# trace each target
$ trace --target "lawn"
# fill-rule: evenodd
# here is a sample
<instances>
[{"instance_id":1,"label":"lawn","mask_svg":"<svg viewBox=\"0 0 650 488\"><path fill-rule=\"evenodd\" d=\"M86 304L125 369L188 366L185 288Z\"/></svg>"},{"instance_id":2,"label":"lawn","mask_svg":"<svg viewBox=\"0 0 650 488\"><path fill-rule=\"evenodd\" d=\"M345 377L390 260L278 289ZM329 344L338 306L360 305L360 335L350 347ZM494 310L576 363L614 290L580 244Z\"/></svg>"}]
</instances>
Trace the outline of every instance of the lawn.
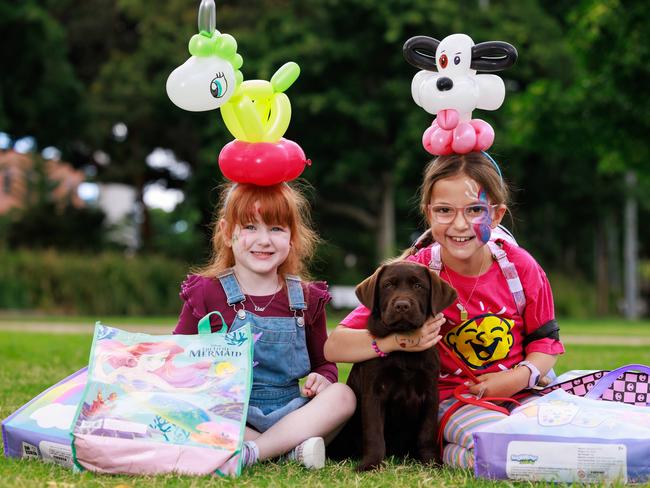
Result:
<instances>
[{"instance_id":1,"label":"lawn","mask_svg":"<svg viewBox=\"0 0 650 488\"><path fill-rule=\"evenodd\" d=\"M116 485L157 487L170 486L199 487L238 485L249 486L379 486L515 486L511 483L476 480L469 471L448 469L434 470L414 463L390 462L381 472L359 475L353 469L350 463L328 463L325 469L315 472L290 464L263 464L246 471L238 480L170 476L138 477L97 476L91 473L76 475L63 468L34 461L19 461L2 457L0 461L0 486L24 487L43 486L64 488L86 486L116 487ZM3 366L0 370L0 417L4 418L47 387L86 365L92 336L85 334L66 334L62 335L0 331L0 354L3 359ZM571 369L613 368L628 363L650 363L650 348L642 345L615 346L581 344L567 346L568 352L559 361L555 371L561 372ZM564 333L575 335L627 335L650 337L650 324L641 322L628 325L621 321L604 321L592 322L562 321ZM170 318L162 318L159 322L142 319L104 322L117 325L126 323L161 324L161 332L169 330ZM350 365L341 365L341 380L346 379ZM516 486L536 486L529 482Z\"/></svg>"}]
</instances>

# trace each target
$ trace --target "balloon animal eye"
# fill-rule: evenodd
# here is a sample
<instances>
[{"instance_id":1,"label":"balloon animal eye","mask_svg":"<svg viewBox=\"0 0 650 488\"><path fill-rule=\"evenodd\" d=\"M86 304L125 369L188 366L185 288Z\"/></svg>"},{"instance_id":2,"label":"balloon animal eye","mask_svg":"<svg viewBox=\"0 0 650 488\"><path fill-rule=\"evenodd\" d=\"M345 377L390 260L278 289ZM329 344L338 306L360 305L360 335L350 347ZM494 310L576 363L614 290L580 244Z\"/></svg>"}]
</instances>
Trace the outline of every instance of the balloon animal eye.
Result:
<instances>
[{"instance_id":1,"label":"balloon animal eye","mask_svg":"<svg viewBox=\"0 0 650 488\"><path fill-rule=\"evenodd\" d=\"M211 95L215 98L221 98L227 90L228 85L223 72L217 73L215 78L211 81L210 88Z\"/></svg>"},{"instance_id":2,"label":"balloon animal eye","mask_svg":"<svg viewBox=\"0 0 650 488\"><path fill-rule=\"evenodd\" d=\"M461 62L460 56L455 56L454 59L454 64L457 65Z\"/></svg>"},{"instance_id":3,"label":"balloon animal eye","mask_svg":"<svg viewBox=\"0 0 650 488\"><path fill-rule=\"evenodd\" d=\"M446 55L444 54L442 54L439 59L439 65L442 69L446 68L446 67L448 63L448 59Z\"/></svg>"}]
</instances>

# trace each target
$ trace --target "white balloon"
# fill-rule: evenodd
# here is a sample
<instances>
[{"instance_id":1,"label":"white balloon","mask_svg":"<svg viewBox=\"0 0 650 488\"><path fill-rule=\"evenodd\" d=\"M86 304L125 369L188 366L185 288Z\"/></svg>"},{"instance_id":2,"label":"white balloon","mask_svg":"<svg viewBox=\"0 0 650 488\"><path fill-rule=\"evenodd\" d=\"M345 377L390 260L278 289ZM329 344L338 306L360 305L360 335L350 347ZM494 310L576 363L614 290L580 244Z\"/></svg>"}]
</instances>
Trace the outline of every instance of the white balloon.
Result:
<instances>
[{"instance_id":1,"label":"white balloon","mask_svg":"<svg viewBox=\"0 0 650 488\"><path fill-rule=\"evenodd\" d=\"M411 91L414 101L426 111L435 115L441 110L454 109L459 112L460 121L467 121L471 119L471 114L474 109L495 110L499 108L505 99L505 87L501 78L492 74L476 74L476 70L471 68L472 52L474 41L468 36L464 34L453 34L443 39L438 46L436 51L437 71L422 70L415 75L412 81ZM437 81L444 77L447 82L446 88L440 88ZM443 55L447 58L445 63L440 62Z\"/></svg>"},{"instance_id":2,"label":"white balloon","mask_svg":"<svg viewBox=\"0 0 650 488\"><path fill-rule=\"evenodd\" d=\"M167 79L166 90L169 97L174 104L187 111L206 111L216 109L226 103L233 94L235 87L235 76L234 69L231 63L217 56L201 57L191 56L184 64L176 68Z\"/></svg>"}]
</instances>

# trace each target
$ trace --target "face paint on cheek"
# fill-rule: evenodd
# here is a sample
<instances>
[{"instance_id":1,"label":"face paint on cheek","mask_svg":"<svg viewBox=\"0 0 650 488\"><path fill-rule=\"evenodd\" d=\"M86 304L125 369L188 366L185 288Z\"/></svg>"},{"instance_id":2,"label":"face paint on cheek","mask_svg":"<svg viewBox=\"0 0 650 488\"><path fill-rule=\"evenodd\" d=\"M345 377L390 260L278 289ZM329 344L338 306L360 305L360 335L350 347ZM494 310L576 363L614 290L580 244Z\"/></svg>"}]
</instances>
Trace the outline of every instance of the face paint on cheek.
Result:
<instances>
[{"instance_id":1,"label":"face paint on cheek","mask_svg":"<svg viewBox=\"0 0 650 488\"><path fill-rule=\"evenodd\" d=\"M478 223L473 224L473 229L478 239L485 244L490 240L491 234L491 228L492 220L489 209L486 216L482 221ZM481 189L479 193L479 201L489 206L489 202L485 190Z\"/></svg>"},{"instance_id":2,"label":"face paint on cheek","mask_svg":"<svg viewBox=\"0 0 650 488\"><path fill-rule=\"evenodd\" d=\"M479 240L485 244L490 241L491 233L491 226L484 224L474 224L473 228L476 235Z\"/></svg>"},{"instance_id":3,"label":"face paint on cheek","mask_svg":"<svg viewBox=\"0 0 650 488\"><path fill-rule=\"evenodd\" d=\"M250 246L249 245L250 236L249 236L245 234L240 234L235 237L233 241L233 246L238 245L236 246L240 249L246 249Z\"/></svg>"}]
</instances>

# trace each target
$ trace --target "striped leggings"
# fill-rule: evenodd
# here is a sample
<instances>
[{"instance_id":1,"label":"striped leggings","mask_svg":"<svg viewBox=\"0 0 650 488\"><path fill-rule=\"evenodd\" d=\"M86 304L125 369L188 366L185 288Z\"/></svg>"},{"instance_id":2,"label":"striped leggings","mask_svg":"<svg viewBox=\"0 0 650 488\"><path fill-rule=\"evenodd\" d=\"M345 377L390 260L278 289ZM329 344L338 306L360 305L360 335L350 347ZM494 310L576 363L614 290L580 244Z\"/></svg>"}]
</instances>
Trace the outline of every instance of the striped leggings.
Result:
<instances>
[{"instance_id":1,"label":"striped leggings","mask_svg":"<svg viewBox=\"0 0 650 488\"><path fill-rule=\"evenodd\" d=\"M444 438L445 444L443 454L443 461L445 465L464 468L474 468L474 443L472 433L483 426L505 418L505 414L473 405L463 405L452 415L444 428ZM454 397L440 403L438 419L440 420L449 407L457 401ZM531 395L521 400L522 403L534 399L536 395Z\"/></svg>"}]
</instances>

